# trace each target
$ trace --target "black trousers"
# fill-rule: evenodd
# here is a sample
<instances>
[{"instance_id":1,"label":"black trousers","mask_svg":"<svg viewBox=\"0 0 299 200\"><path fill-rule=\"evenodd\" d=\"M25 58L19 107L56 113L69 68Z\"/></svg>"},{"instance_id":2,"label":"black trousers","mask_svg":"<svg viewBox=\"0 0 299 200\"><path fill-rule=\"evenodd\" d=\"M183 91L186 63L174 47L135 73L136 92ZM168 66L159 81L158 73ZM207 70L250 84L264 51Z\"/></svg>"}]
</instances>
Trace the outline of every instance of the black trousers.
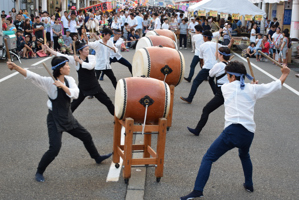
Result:
<instances>
[{"instance_id":1,"label":"black trousers","mask_svg":"<svg viewBox=\"0 0 299 200\"><path fill-rule=\"evenodd\" d=\"M66 30L69 28L64 28L64 35L66 35Z\"/></svg>"},{"instance_id":2,"label":"black trousers","mask_svg":"<svg viewBox=\"0 0 299 200\"><path fill-rule=\"evenodd\" d=\"M53 37L54 45L54 49L55 51L60 50L60 46L58 42L58 38L60 37L54 36Z\"/></svg>"},{"instance_id":3,"label":"black trousers","mask_svg":"<svg viewBox=\"0 0 299 200\"><path fill-rule=\"evenodd\" d=\"M117 62L127 67L128 67L129 70L132 75L132 66L126 59L122 57L121 59L117 60L117 59L115 56L112 60L110 57L110 64L116 62Z\"/></svg>"},{"instance_id":4,"label":"black trousers","mask_svg":"<svg viewBox=\"0 0 299 200\"><path fill-rule=\"evenodd\" d=\"M180 47L182 47L182 40L184 40L184 47L187 48L187 35L185 34L180 34L179 37L180 43Z\"/></svg>"},{"instance_id":5,"label":"black trousers","mask_svg":"<svg viewBox=\"0 0 299 200\"><path fill-rule=\"evenodd\" d=\"M96 75L97 79L98 80L102 72L106 75L108 76L108 77L111 81L114 87L115 88L116 88L117 82L116 78L112 70L113 69L110 69L106 70L94 70L96 71Z\"/></svg>"},{"instance_id":6,"label":"black trousers","mask_svg":"<svg viewBox=\"0 0 299 200\"><path fill-rule=\"evenodd\" d=\"M49 138L49 150L44 154L39 163L37 170L37 172L43 174L47 167L55 158L58 155L61 148L62 132L58 132L53 116L50 112L47 117L48 136ZM84 127L79 124L78 123L78 128L68 131L68 133L82 141L86 149L92 158L95 159L99 157L100 155L97 150L95 146L91 135Z\"/></svg>"},{"instance_id":7,"label":"black trousers","mask_svg":"<svg viewBox=\"0 0 299 200\"><path fill-rule=\"evenodd\" d=\"M209 114L211 113L218 108L224 103L224 99L221 91L221 87L217 87L215 96L209 101L203 109L201 117L195 129L198 133L200 133L202 129L206 124L208 120Z\"/></svg>"},{"instance_id":8,"label":"black trousers","mask_svg":"<svg viewBox=\"0 0 299 200\"><path fill-rule=\"evenodd\" d=\"M100 86L99 92L93 95L96 98L103 104L106 106L110 113L110 114L114 116L114 106L112 102L105 92L104 92L102 88ZM80 91L79 96L76 100L75 98L71 104L71 109L73 113L77 108L84 100L86 96L85 96L81 90Z\"/></svg>"}]
</instances>

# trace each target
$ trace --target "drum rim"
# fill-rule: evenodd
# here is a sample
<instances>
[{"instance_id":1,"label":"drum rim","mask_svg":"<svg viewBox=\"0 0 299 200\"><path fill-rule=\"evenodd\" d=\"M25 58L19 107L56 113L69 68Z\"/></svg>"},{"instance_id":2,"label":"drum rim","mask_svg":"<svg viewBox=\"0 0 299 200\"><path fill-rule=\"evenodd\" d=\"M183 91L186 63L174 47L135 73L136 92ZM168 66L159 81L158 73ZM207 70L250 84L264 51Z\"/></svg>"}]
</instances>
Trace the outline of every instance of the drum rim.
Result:
<instances>
[{"instance_id":1,"label":"drum rim","mask_svg":"<svg viewBox=\"0 0 299 200\"><path fill-rule=\"evenodd\" d=\"M170 107L170 98L171 98L170 94L170 90L169 85L165 82L164 81L165 91L165 99L164 112L163 117L166 118L167 118L169 113Z\"/></svg>"},{"instance_id":2,"label":"drum rim","mask_svg":"<svg viewBox=\"0 0 299 200\"><path fill-rule=\"evenodd\" d=\"M178 49L177 51L180 57L181 71L179 80L177 84L176 85L176 86L179 85L182 80L184 76L184 68L185 68L183 60L184 59L180 51Z\"/></svg>"},{"instance_id":3,"label":"drum rim","mask_svg":"<svg viewBox=\"0 0 299 200\"><path fill-rule=\"evenodd\" d=\"M119 108L117 113L115 108L115 114L118 119L123 119L126 112L127 104L127 85L124 77L122 80L121 78L118 82L117 86L121 87L121 81L123 84L123 93L124 91L123 100L123 107L121 113L120 112L121 116L119 117L118 118L119 114L119 110L120 110ZM115 99L117 96L118 95L115 95ZM117 92L117 87L116 90ZM116 101L115 102L116 104Z\"/></svg>"}]
</instances>

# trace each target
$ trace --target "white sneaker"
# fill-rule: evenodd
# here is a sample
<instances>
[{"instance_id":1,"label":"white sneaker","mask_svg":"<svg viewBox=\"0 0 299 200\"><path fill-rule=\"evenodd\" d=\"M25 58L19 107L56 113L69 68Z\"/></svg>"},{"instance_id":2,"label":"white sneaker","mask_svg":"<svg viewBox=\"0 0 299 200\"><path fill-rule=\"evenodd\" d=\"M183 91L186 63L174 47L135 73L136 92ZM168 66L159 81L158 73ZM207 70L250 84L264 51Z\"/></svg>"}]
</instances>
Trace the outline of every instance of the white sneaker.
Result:
<instances>
[{"instance_id":1,"label":"white sneaker","mask_svg":"<svg viewBox=\"0 0 299 200\"><path fill-rule=\"evenodd\" d=\"M194 53L194 50L190 51L193 53Z\"/></svg>"},{"instance_id":2,"label":"white sneaker","mask_svg":"<svg viewBox=\"0 0 299 200\"><path fill-rule=\"evenodd\" d=\"M179 48L182 49L182 47Z\"/></svg>"}]
</instances>

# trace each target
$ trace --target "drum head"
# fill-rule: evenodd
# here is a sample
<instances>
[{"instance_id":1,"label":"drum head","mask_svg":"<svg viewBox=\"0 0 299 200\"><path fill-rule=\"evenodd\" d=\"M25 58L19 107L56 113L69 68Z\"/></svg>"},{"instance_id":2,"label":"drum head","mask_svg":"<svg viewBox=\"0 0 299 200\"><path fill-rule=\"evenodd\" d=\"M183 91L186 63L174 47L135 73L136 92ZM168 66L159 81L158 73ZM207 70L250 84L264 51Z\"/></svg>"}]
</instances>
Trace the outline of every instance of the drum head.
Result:
<instances>
[{"instance_id":1,"label":"drum head","mask_svg":"<svg viewBox=\"0 0 299 200\"><path fill-rule=\"evenodd\" d=\"M145 37L142 37L138 42L136 46L136 51L142 48L153 46L149 38Z\"/></svg>"},{"instance_id":2,"label":"drum head","mask_svg":"<svg viewBox=\"0 0 299 200\"><path fill-rule=\"evenodd\" d=\"M185 71L185 60L183 54L179 51L180 56L181 60L181 67L182 73L181 71L181 76L180 80L177 85L183 80Z\"/></svg>"},{"instance_id":3,"label":"drum head","mask_svg":"<svg viewBox=\"0 0 299 200\"><path fill-rule=\"evenodd\" d=\"M133 58L132 67L133 77L141 77L143 75L147 77L149 76L149 67L151 67L147 65L149 65L149 55L147 55L147 50L146 52L145 48L143 48L135 51L137 52L135 53Z\"/></svg>"},{"instance_id":4,"label":"drum head","mask_svg":"<svg viewBox=\"0 0 299 200\"><path fill-rule=\"evenodd\" d=\"M167 118L168 118L170 107L171 97L171 93L169 85L166 83L165 84L165 89L166 93L165 91L166 98L165 107L165 112L166 110L164 117Z\"/></svg>"},{"instance_id":5,"label":"drum head","mask_svg":"<svg viewBox=\"0 0 299 200\"><path fill-rule=\"evenodd\" d=\"M126 109L126 92L125 94L126 88L125 83L125 79L120 79L117 84L117 86L115 92L115 116L119 119L123 119Z\"/></svg>"},{"instance_id":6,"label":"drum head","mask_svg":"<svg viewBox=\"0 0 299 200\"><path fill-rule=\"evenodd\" d=\"M148 31L145 36L148 36L157 35L155 31Z\"/></svg>"}]
</instances>

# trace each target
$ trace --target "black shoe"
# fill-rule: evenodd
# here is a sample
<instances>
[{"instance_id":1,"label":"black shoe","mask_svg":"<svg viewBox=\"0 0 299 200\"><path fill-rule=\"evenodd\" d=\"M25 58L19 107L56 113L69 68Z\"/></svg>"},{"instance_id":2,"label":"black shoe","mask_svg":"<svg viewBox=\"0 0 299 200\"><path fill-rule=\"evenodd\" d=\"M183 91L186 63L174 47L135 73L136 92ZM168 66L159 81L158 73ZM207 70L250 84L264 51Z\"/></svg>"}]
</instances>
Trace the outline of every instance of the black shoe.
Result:
<instances>
[{"instance_id":1,"label":"black shoe","mask_svg":"<svg viewBox=\"0 0 299 200\"><path fill-rule=\"evenodd\" d=\"M254 192L254 190L253 186L246 186L245 183L243 185L246 191L249 192Z\"/></svg>"},{"instance_id":2,"label":"black shoe","mask_svg":"<svg viewBox=\"0 0 299 200\"><path fill-rule=\"evenodd\" d=\"M191 80L187 79L189 78L184 77L184 80L188 81L186 82L191 82Z\"/></svg>"},{"instance_id":3,"label":"black shoe","mask_svg":"<svg viewBox=\"0 0 299 200\"><path fill-rule=\"evenodd\" d=\"M103 161L110 157L111 157L112 153L109 154L105 155L103 155L101 156L96 159L95 159L97 164L99 164Z\"/></svg>"},{"instance_id":4,"label":"black shoe","mask_svg":"<svg viewBox=\"0 0 299 200\"><path fill-rule=\"evenodd\" d=\"M88 99L93 99L93 96L88 96Z\"/></svg>"},{"instance_id":5,"label":"black shoe","mask_svg":"<svg viewBox=\"0 0 299 200\"><path fill-rule=\"evenodd\" d=\"M189 127L186 128L190 131L190 132L196 136L199 136L200 133L197 132L196 129L193 129Z\"/></svg>"},{"instance_id":6,"label":"black shoe","mask_svg":"<svg viewBox=\"0 0 299 200\"><path fill-rule=\"evenodd\" d=\"M35 175L35 180L39 182L44 182L44 178L42 174L37 172Z\"/></svg>"},{"instance_id":7,"label":"black shoe","mask_svg":"<svg viewBox=\"0 0 299 200\"><path fill-rule=\"evenodd\" d=\"M190 102L187 98L181 97L180 96L181 99L189 104L191 104L191 100Z\"/></svg>"},{"instance_id":8,"label":"black shoe","mask_svg":"<svg viewBox=\"0 0 299 200\"><path fill-rule=\"evenodd\" d=\"M189 200L200 197L203 197L203 193L200 191L194 190L189 194L185 196L181 197L180 196L180 200Z\"/></svg>"}]
</instances>

